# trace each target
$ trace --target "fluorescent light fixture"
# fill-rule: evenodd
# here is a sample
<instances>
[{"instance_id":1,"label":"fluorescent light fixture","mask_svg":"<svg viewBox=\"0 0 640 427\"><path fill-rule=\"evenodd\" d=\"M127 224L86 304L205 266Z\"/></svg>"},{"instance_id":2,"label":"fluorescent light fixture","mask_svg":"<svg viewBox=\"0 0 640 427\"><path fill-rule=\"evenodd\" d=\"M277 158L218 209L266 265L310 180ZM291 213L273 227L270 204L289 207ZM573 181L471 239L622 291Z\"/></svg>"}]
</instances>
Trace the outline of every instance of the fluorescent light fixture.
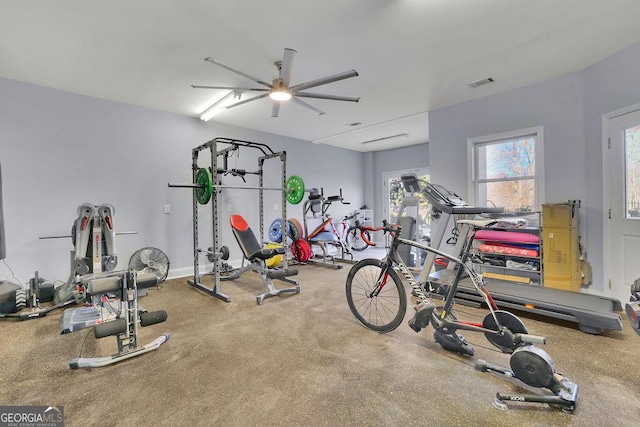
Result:
<instances>
[{"instance_id":1,"label":"fluorescent light fixture","mask_svg":"<svg viewBox=\"0 0 640 427\"><path fill-rule=\"evenodd\" d=\"M203 121L208 121L224 109L229 104L229 100L233 97L235 92L231 91L226 95L202 112L200 118Z\"/></svg>"},{"instance_id":2,"label":"fluorescent light fixture","mask_svg":"<svg viewBox=\"0 0 640 427\"><path fill-rule=\"evenodd\" d=\"M409 133L401 133L403 134L398 134L384 137L370 140L361 142L362 145L377 142L381 142L383 141L388 142L391 140L401 139L405 139L409 137Z\"/></svg>"}]
</instances>

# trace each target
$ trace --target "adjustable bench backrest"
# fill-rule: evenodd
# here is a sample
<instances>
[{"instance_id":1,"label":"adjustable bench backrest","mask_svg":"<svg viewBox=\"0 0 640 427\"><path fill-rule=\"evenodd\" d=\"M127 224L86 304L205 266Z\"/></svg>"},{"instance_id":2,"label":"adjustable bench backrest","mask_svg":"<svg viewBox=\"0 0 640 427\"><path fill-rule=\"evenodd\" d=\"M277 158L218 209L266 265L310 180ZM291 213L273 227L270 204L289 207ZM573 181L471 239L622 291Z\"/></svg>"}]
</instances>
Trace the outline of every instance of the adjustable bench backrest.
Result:
<instances>
[{"instance_id":1,"label":"adjustable bench backrest","mask_svg":"<svg viewBox=\"0 0 640 427\"><path fill-rule=\"evenodd\" d=\"M255 235L244 218L240 215L235 214L230 216L230 222L232 229L234 235L246 259L251 260L256 254L260 252L262 248Z\"/></svg>"}]
</instances>

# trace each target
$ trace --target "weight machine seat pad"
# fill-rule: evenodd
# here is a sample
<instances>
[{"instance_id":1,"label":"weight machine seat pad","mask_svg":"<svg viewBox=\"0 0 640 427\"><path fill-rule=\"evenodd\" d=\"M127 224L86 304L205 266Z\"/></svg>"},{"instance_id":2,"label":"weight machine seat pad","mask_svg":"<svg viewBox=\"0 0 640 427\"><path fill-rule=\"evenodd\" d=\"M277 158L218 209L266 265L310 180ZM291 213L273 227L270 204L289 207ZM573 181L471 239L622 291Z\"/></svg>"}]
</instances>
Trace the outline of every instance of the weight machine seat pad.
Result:
<instances>
[{"instance_id":1,"label":"weight machine seat pad","mask_svg":"<svg viewBox=\"0 0 640 427\"><path fill-rule=\"evenodd\" d=\"M326 231L325 228L331 223L332 219L333 218L329 218L326 220L309 234L308 239L309 240L313 239L313 238L319 234L324 231Z\"/></svg>"},{"instance_id":2,"label":"weight machine seat pad","mask_svg":"<svg viewBox=\"0 0 640 427\"><path fill-rule=\"evenodd\" d=\"M116 292L120 290L122 286L122 282L120 277L108 277L104 278L101 278L90 280L88 284L88 292L93 295L111 292Z\"/></svg>"},{"instance_id":3,"label":"weight machine seat pad","mask_svg":"<svg viewBox=\"0 0 640 427\"><path fill-rule=\"evenodd\" d=\"M315 243L329 243L338 242L338 238L337 237L334 233L326 231L323 231L310 238L309 241Z\"/></svg>"},{"instance_id":4,"label":"weight machine seat pad","mask_svg":"<svg viewBox=\"0 0 640 427\"><path fill-rule=\"evenodd\" d=\"M268 259L276 255L280 255L286 252L283 247L273 248L262 248L255 235L244 218L240 215L235 214L230 216L230 222L234 236L237 240L238 244L242 251L245 258L250 261L257 259L264 260Z\"/></svg>"}]
</instances>

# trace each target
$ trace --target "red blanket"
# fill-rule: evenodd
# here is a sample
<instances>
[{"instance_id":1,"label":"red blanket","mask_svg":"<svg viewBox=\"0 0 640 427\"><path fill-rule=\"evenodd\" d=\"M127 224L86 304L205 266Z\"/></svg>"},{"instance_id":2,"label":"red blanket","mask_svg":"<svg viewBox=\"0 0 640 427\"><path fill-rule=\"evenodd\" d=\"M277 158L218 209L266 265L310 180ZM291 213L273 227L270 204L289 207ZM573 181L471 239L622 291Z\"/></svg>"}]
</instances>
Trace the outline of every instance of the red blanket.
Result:
<instances>
[{"instance_id":1,"label":"red blanket","mask_svg":"<svg viewBox=\"0 0 640 427\"><path fill-rule=\"evenodd\" d=\"M481 244L478 249L482 252L489 253L496 253L509 255L513 255L525 257L531 257L533 258L538 257L538 251L530 249L498 244Z\"/></svg>"}]
</instances>

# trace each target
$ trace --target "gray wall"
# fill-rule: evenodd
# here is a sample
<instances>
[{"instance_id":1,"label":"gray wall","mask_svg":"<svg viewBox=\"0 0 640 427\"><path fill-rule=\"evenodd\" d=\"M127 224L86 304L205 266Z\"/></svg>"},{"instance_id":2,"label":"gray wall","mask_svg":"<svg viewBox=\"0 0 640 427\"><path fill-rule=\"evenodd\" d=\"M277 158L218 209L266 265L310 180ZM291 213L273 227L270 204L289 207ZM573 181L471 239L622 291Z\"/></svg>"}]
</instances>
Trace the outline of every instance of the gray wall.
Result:
<instances>
[{"instance_id":1,"label":"gray wall","mask_svg":"<svg viewBox=\"0 0 640 427\"><path fill-rule=\"evenodd\" d=\"M0 78L0 161L2 165L7 256L6 260L21 283L27 281L36 269L49 280L66 280L69 273L69 253L72 248L71 239L39 240L40 236L69 234L79 204L86 202L95 204L112 203L117 211L114 220L117 231L139 231L137 235L117 237L119 268L125 268L133 251L145 246L159 247L167 253L171 261L172 275L192 274L192 214L190 189L168 189L167 182L191 182L191 148L219 136L266 143L275 151L287 150L287 175L300 174L308 187L324 187L326 195L336 194L341 187L345 197L353 203L348 206L337 205L329 211L338 217L363 204L362 178L364 173L364 157L361 153L209 122L205 123L197 119L89 97ZM223 215L220 222L223 241L232 250L232 261L242 258L239 249L229 230L227 206L231 204L232 212L243 214L256 232L259 228L258 193L250 190L225 190L222 196ZM257 154L245 150L231 166L253 170L258 169ZM205 248L210 240L210 207L200 208L202 220L200 224ZM266 226L280 214L273 207L280 200L273 192L265 203ZM277 183L276 163L266 163L266 184ZM288 215L302 219L302 204L288 206ZM0 264L2 279L15 281L4 264ZM224 184L244 185L239 178L224 177ZM164 204L171 204L171 214L163 214ZM257 184L257 177L248 177L248 186Z\"/></svg>"},{"instance_id":2,"label":"gray wall","mask_svg":"<svg viewBox=\"0 0 640 427\"><path fill-rule=\"evenodd\" d=\"M480 136L538 126L544 126L545 203L563 202L570 199L582 199L580 214L582 239L593 268L593 282L589 289L596 292L603 291L603 246L602 149L601 122L603 114L640 102L640 45L635 45L581 72L431 112L429 116L431 164L431 180L469 198L467 158L467 139Z\"/></svg>"}]
</instances>

